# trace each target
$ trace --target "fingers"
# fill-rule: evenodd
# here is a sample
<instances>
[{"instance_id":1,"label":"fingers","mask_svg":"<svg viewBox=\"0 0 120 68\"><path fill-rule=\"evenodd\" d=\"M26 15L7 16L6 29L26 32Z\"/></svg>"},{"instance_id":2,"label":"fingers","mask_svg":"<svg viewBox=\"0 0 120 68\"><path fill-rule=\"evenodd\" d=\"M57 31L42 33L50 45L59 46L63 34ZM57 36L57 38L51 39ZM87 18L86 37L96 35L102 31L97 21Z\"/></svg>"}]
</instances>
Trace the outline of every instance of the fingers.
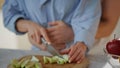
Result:
<instances>
[{"instance_id":1,"label":"fingers","mask_svg":"<svg viewBox=\"0 0 120 68\"><path fill-rule=\"evenodd\" d=\"M75 60L74 61L78 63L81 63L82 61L85 57L84 52L83 54L82 49L80 49L80 51L78 55L80 57L75 58Z\"/></svg>"},{"instance_id":2,"label":"fingers","mask_svg":"<svg viewBox=\"0 0 120 68\"><path fill-rule=\"evenodd\" d=\"M83 56L79 57L81 58L76 61L78 64L82 62L85 58L85 56L81 55Z\"/></svg>"},{"instance_id":3,"label":"fingers","mask_svg":"<svg viewBox=\"0 0 120 68\"><path fill-rule=\"evenodd\" d=\"M47 32L49 33L49 37L59 36L57 35L59 35L58 31L55 31L51 32Z\"/></svg>"},{"instance_id":4,"label":"fingers","mask_svg":"<svg viewBox=\"0 0 120 68\"><path fill-rule=\"evenodd\" d=\"M43 37L44 37L47 42L51 44L51 42L49 38L45 29L43 28L41 28L40 31Z\"/></svg>"},{"instance_id":5,"label":"fingers","mask_svg":"<svg viewBox=\"0 0 120 68\"><path fill-rule=\"evenodd\" d=\"M39 48L43 49L44 51L45 48L46 47L42 45L40 39L42 35L44 37L46 41L50 43L50 41L47 35L47 33L45 29L46 28L44 28L36 23L32 23L29 25L28 32L28 36L31 43L35 45Z\"/></svg>"},{"instance_id":6,"label":"fingers","mask_svg":"<svg viewBox=\"0 0 120 68\"><path fill-rule=\"evenodd\" d=\"M31 39L33 40L37 43L41 44L40 43L39 40L40 42L39 36L40 36L36 31L32 33L28 33L29 37L33 38Z\"/></svg>"},{"instance_id":7,"label":"fingers","mask_svg":"<svg viewBox=\"0 0 120 68\"><path fill-rule=\"evenodd\" d=\"M56 31L60 23L56 21L54 22L49 22L48 25L51 26L53 26L46 29L48 30L46 31L51 32Z\"/></svg>"},{"instance_id":8,"label":"fingers","mask_svg":"<svg viewBox=\"0 0 120 68\"><path fill-rule=\"evenodd\" d=\"M30 37L34 40L36 40L35 37L35 35L33 34L28 36Z\"/></svg>"},{"instance_id":9,"label":"fingers","mask_svg":"<svg viewBox=\"0 0 120 68\"><path fill-rule=\"evenodd\" d=\"M72 47L71 45L71 51L69 53L70 58L71 58L77 49L77 47L73 45Z\"/></svg>"},{"instance_id":10,"label":"fingers","mask_svg":"<svg viewBox=\"0 0 120 68\"><path fill-rule=\"evenodd\" d=\"M59 24L58 22L49 22L48 24L51 26L55 26Z\"/></svg>"},{"instance_id":11,"label":"fingers","mask_svg":"<svg viewBox=\"0 0 120 68\"><path fill-rule=\"evenodd\" d=\"M35 35L36 36L34 36L36 40L35 41L40 44L41 44L40 40L41 34L39 34L36 30Z\"/></svg>"},{"instance_id":12,"label":"fingers","mask_svg":"<svg viewBox=\"0 0 120 68\"><path fill-rule=\"evenodd\" d=\"M64 40L62 36L64 36L58 31L52 31L54 32L49 32L48 35L52 43L58 44L61 43L66 43L65 38Z\"/></svg>"},{"instance_id":13,"label":"fingers","mask_svg":"<svg viewBox=\"0 0 120 68\"><path fill-rule=\"evenodd\" d=\"M30 42L37 47L43 50L46 50L46 47L42 44L36 43L36 41L32 38L33 36L28 35L29 39Z\"/></svg>"},{"instance_id":14,"label":"fingers","mask_svg":"<svg viewBox=\"0 0 120 68\"><path fill-rule=\"evenodd\" d=\"M56 30L52 32L48 32L48 35L52 43L56 43L57 44L62 43L66 43L66 40L64 38L63 32L62 34L59 30Z\"/></svg>"},{"instance_id":15,"label":"fingers","mask_svg":"<svg viewBox=\"0 0 120 68\"><path fill-rule=\"evenodd\" d=\"M68 55L70 56L69 59L70 64L72 62L74 62L74 59L78 56L79 52L77 49L77 47L72 47L71 50Z\"/></svg>"},{"instance_id":16,"label":"fingers","mask_svg":"<svg viewBox=\"0 0 120 68\"><path fill-rule=\"evenodd\" d=\"M47 32L50 33L56 31L55 27L53 26L54 27L47 28Z\"/></svg>"},{"instance_id":17,"label":"fingers","mask_svg":"<svg viewBox=\"0 0 120 68\"><path fill-rule=\"evenodd\" d=\"M72 28L66 24L62 21L54 21L56 22L52 22L48 24L52 26L53 27L47 28L47 31L50 38L51 42L56 43L66 43L72 41L74 38L74 34ZM54 42L55 41L57 42Z\"/></svg>"},{"instance_id":18,"label":"fingers","mask_svg":"<svg viewBox=\"0 0 120 68\"><path fill-rule=\"evenodd\" d=\"M73 46L71 47L71 51L69 53L69 57L70 55L69 60L70 63L73 62L81 63L84 58L85 58L85 54L86 50L85 45L82 43L78 43L78 42Z\"/></svg>"}]
</instances>

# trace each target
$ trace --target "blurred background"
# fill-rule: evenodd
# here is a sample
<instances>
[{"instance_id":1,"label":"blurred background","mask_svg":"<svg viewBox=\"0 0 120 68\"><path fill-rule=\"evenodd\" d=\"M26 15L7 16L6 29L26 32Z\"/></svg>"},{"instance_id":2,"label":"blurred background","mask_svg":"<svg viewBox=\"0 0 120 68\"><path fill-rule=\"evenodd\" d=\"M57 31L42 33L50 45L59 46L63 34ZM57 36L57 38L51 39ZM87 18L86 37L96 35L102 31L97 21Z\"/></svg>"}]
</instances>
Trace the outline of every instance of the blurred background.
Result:
<instances>
[{"instance_id":1,"label":"blurred background","mask_svg":"<svg viewBox=\"0 0 120 68\"><path fill-rule=\"evenodd\" d=\"M28 50L32 47L31 46L28 40L27 35L19 36L18 36L13 33L9 31L4 27L3 23L2 10L1 10L3 2L4 2L4 0L0 0L0 48L14 49L17 49Z\"/></svg>"},{"instance_id":2,"label":"blurred background","mask_svg":"<svg viewBox=\"0 0 120 68\"><path fill-rule=\"evenodd\" d=\"M98 41L99 43L100 41L100 45L104 44L105 46L105 43L112 39L113 39L113 35L115 34L118 35L116 36L120 38L120 28L119 30L120 26L120 18L119 20L120 14L120 0L101 0L102 8L102 16L100 22L99 28L97 32L96 38ZM18 36L11 32L6 29L3 24L2 10L1 10L3 2L4 2L4 0L0 0L0 48L15 49L30 50L31 46L31 45L28 40L27 35Z\"/></svg>"}]
</instances>

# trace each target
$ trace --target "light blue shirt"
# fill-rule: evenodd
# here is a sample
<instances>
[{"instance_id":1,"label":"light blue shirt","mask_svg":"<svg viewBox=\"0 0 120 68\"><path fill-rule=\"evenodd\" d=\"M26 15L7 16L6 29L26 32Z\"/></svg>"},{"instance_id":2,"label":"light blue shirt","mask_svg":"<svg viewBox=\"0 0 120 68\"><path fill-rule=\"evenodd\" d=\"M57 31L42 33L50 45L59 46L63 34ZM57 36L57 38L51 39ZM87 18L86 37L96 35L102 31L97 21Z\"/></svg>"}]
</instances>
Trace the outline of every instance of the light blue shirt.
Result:
<instances>
[{"instance_id":1,"label":"light blue shirt","mask_svg":"<svg viewBox=\"0 0 120 68\"><path fill-rule=\"evenodd\" d=\"M65 22L67 24L73 29L75 37L74 38L74 43L79 42L77 41L83 42L90 48L93 44L96 32L99 22L101 14L101 7L100 2L102 0L5 0L5 2L3 6L3 11L4 23L5 27L14 32L17 34L25 34L16 31L15 24L17 19L22 18L33 21L47 28L48 21L49 22L61 20Z\"/></svg>"}]
</instances>

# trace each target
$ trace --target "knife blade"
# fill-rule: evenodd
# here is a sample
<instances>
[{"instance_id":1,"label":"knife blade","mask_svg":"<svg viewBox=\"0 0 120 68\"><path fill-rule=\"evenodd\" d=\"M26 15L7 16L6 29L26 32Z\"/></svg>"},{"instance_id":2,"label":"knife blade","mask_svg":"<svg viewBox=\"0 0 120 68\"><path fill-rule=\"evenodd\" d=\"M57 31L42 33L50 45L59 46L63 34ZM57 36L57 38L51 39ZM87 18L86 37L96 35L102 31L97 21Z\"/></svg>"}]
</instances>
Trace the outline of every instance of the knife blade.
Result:
<instances>
[{"instance_id":1,"label":"knife blade","mask_svg":"<svg viewBox=\"0 0 120 68\"><path fill-rule=\"evenodd\" d=\"M54 56L60 56L58 57L63 58L59 53L52 45L53 44L48 43L44 38L41 38L42 43L45 45L49 53L50 53Z\"/></svg>"}]
</instances>

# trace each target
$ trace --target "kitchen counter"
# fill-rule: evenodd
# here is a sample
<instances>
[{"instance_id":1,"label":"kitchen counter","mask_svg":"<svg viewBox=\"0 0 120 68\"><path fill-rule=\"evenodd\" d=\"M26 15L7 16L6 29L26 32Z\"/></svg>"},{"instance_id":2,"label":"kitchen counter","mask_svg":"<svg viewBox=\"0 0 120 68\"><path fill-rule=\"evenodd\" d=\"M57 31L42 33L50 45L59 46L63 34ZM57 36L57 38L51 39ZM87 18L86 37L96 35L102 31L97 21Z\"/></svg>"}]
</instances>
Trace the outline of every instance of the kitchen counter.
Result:
<instances>
[{"instance_id":1,"label":"kitchen counter","mask_svg":"<svg viewBox=\"0 0 120 68\"><path fill-rule=\"evenodd\" d=\"M18 58L22 57L26 55L47 55L45 56L51 55L47 52L43 51L38 52L32 51L18 50L4 49L0 49L0 68L7 68L7 65L10 64L11 59Z\"/></svg>"},{"instance_id":2,"label":"kitchen counter","mask_svg":"<svg viewBox=\"0 0 120 68\"><path fill-rule=\"evenodd\" d=\"M38 51L40 52L36 51L38 52L32 51L18 50L4 49L0 49L0 68L7 68L7 65L10 63L11 59L15 58L19 58L26 55L44 55L49 56L50 54L48 52L44 51ZM88 56L89 60L90 60L90 64L89 68L113 68L111 66L107 61L107 60L106 56L102 53L95 53L94 51L94 53L91 51Z\"/></svg>"}]
</instances>

